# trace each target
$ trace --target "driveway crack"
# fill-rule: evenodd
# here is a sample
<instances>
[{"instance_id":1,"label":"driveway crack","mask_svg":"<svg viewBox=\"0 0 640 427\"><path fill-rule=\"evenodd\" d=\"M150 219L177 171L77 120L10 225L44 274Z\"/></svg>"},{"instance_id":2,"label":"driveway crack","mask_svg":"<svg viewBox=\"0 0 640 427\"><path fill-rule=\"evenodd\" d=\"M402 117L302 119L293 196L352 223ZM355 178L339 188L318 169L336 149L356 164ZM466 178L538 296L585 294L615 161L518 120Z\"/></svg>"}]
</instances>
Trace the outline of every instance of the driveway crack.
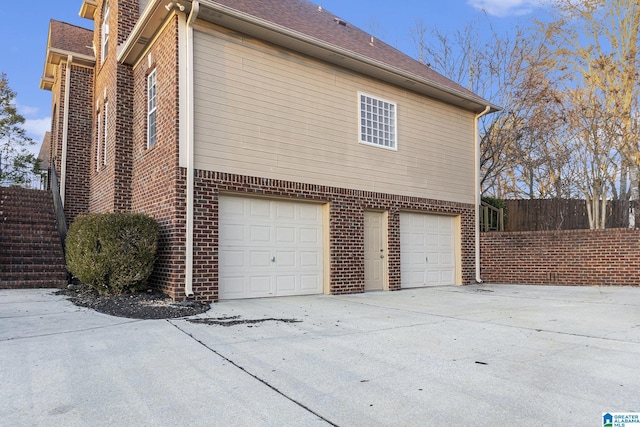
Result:
<instances>
[{"instance_id":1,"label":"driveway crack","mask_svg":"<svg viewBox=\"0 0 640 427\"><path fill-rule=\"evenodd\" d=\"M188 336L196 342L246 374L263 384L286 399L334 427L338 427L339 426L328 419L292 397L286 394L274 386L264 379L253 373L208 345L183 329L179 326L167 318L167 322L174 326L177 329L184 334Z\"/></svg>"}]
</instances>

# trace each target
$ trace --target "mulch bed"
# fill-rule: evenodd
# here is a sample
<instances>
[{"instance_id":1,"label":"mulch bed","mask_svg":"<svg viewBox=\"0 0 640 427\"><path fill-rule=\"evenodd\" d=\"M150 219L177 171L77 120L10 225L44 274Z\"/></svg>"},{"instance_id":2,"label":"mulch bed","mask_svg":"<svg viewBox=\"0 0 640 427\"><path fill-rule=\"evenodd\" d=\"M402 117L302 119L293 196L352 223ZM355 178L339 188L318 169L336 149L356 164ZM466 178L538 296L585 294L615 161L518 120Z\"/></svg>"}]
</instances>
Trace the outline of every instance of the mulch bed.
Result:
<instances>
[{"instance_id":1,"label":"mulch bed","mask_svg":"<svg viewBox=\"0 0 640 427\"><path fill-rule=\"evenodd\" d=\"M76 282L55 293L59 295L64 295L77 306L90 308L96 311L113 316L138 319L162 319L188 317L206 312L210 309L210 304L201 302L193 301L176 302L158 290L150 290L115 296L101 296L94 289L83 283Z\"/></svg>"}]
</instances>

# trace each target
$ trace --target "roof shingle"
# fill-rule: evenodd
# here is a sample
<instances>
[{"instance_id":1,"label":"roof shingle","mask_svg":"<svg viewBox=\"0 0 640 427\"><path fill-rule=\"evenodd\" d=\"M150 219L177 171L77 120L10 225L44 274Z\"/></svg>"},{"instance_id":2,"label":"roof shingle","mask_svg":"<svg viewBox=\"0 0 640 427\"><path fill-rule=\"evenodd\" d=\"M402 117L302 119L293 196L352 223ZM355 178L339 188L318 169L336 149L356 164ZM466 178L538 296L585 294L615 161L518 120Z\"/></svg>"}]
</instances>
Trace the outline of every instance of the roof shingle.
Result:
<instances>
[{"instance_id":1,"label":"roof shingle","mask_svg":"<svg viewBox=\"0 0 640 427\"><path fill-rule=\"evenodd\" d=\"M58 21L52 19L50 22L50 48L63 51L94 57L92 46L93 44L93 31L85 28Z\"/></svg>"}]
</instances>

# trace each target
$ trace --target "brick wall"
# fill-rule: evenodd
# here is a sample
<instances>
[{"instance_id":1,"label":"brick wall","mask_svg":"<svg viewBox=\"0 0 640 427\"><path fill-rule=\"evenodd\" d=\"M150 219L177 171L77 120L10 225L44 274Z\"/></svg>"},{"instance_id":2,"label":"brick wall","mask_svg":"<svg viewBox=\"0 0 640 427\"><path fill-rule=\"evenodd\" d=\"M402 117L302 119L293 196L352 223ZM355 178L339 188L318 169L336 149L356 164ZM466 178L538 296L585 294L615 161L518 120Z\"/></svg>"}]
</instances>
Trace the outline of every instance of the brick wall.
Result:
<instances>
[{"instance_id":1,"label":"brick wall","mask_svg":"<svg viewBox=\"0 0 640 427\"><path fill-rule=\"evenodd\" d=\"M67 140L66 185L64 209L69 225L79 213L87 213L89 205L89 188L90 160L92 119L93 79L93 69L81 66L72 65L70 69L71 75Z\"/></svg>"},{"instance_id":2,"label":"brick wall","mask_svg":"<svg viewBox=\"0 0 640 427\"><path fill-rule=\"evenodd\" d=\"M51 154L55 159L56 172L60 181L62 172L62 162L64 127L64 113L66 90L66 75L70 72L69 112L67 120L67 154L64 201L65 213L69 224L79 214L87 211L89 206L89 168L93 118L91 108L93 96L93 69L63 62L59 67L55 83L52 89L53 106L52 111L51 141L52 143Z\"/></svg>"},{"instance_id":3,"label":"brick wall","mask_svg":"<svg viewBox=\"0 0 640 427\"><path fill-rule=\"evenodd\" d=\"M131 207L132 142L133 138L133 69L129 66L117 62L117 48L131 32L139 13L137 0L109 0L110 10L110 37L108 52L102 64L100 60L102 18L107 0L98 1L98 12L96 16L94 38L97 60L94 99L92 103L94 121L91 154L92 160L89 207L90 212L130 211ZM107 165L97 165L98 133L97 112L104 114L104 104L108 102L108 121L103 125L107 127Z\"/></svg>"},{"instance_id":4,"label":"brick wall","mask_svg":"<svg viewBox=\"0 0 640 427\"><path fill-rule=\"evenodd\" d=\"M462 264L463 283L470 284L474 276L474 210L472 205L421 198L371 192L214 172L196 170L194 210L194 261L193 285L196 298L203 300L217 300L218 291L218 196L221 192L314 201L330 203L329 244L330 258L330 293L335 294L364 292L364 210L389 210L388 222L389 244L388 265L390 290L400 290L400 227L399 214L401 210L457 215L461 216ZM174 289L170 294L180 299L183 295L183 289ZM186 174L182 169L182 183Z\"/></svg>"},{"instance_id":5,"label":"brick wall","mask_svg":"<svg viewBox=\"0 0 640 427\"><path fill-rule=\"evenodd\" d=\"M160 228L160 240L156 267L150 279L151 284L164 290L173 296L181 298L185 295L179 290L184 287L185 223L185 186L180 183L179 156L179 111L178 25L177 16L173 16L148 51L152 59L151 67L146 54L134 69L133 128L132 189L132 210L136 212L144 212L154 217L158 221ZM147 76L156 69L157 89L157 143L151 148L147 149Z\"/></svg>"},{"instance_id":6,"label":"brick wall","mask_svg":"<svg viewBox=\"0 0 640 427\"><path fill-rule=\"evenodd\" d=\"M495 283L545 285L640 285L640 231L633 229L610 229L606 230L581 230L491 233L482 233L481 238L481 277L486 282Z\"/></svg>"}]
</instances>

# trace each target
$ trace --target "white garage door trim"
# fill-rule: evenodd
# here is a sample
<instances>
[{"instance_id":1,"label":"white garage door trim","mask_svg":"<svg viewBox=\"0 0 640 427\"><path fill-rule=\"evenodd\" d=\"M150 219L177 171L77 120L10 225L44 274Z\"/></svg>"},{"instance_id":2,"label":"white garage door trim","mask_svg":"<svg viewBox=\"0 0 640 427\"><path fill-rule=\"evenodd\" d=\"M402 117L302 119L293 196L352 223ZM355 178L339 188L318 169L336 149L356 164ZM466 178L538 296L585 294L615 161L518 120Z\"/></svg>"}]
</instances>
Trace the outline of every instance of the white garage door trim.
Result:
<instances>
[{"instance_id":1,"label":"white garage door trim","mask_svg":"<svg viewBox=\"0 0 640 427\"><path fill-rule=\"evenodd\" d=\"M318 294L323 293L323 205L309 203L245 197L221 196L219 200L219 299L233 299Z\"/></svg>"},{"instance_id":2,"label":"white garage door trim","mask_svg":"<svg viewBox=\"0 0 640 427\"><path fill-rule=\"evenodd\" d=\"M402 212L400 216L401 275L401 288L412 288L429 286L450 285L459 283L458 273L459 259L459 219L452 216L410 212Z\"/></svg>"}]
</instances>

